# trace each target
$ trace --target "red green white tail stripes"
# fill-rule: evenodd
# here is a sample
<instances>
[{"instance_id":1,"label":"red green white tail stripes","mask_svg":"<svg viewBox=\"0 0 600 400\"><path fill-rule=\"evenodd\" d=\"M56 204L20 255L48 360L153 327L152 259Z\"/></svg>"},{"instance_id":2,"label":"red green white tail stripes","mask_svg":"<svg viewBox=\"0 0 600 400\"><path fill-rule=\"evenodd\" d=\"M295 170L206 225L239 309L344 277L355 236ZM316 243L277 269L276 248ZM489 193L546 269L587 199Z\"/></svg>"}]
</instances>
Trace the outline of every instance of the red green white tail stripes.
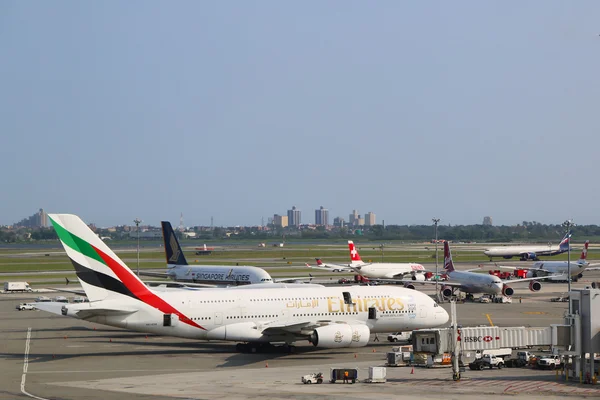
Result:
<instances>
[{"instance_id":1,"label":"red green white tail stripes","mask_svg":"<svg viewBox=\"0 0 600 400\"><path fill-rule=\"evenodd\" d=\"M50 219L59 237L64 248L72 262L82 285L91 303L92 302L125 296L138 300L167 314L176 314L182 322L201 329L205 329L181 313L158 295L148 289L145 285L78 216L67 214L50 214Z\"/></svg>"}]
</instances>

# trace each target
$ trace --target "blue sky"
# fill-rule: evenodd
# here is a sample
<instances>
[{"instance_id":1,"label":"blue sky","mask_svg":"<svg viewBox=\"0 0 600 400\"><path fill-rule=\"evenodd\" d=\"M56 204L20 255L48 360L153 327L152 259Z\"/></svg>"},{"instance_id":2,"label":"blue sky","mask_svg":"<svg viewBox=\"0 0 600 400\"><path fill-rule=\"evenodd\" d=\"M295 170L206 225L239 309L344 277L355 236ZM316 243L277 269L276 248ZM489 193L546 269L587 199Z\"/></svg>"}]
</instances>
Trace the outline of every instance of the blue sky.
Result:
<instances>
[{"instance_id":1,"label":"blue sky","mask_svg":"<svg viewBox=\"0 0 600 400\"><path fill-rule=\"evenodd\" d=\"M447 224L481 223L484 215L492 215L495 224L515 224L524 220L558 224L571 216L578 224L600 224L600 191L595 174L600 138L598 131L600 87L600 2L537 1L467 1L447 2L349 1L163 2L143 1L71 2L0 1L0 114L2 186L0 224L11 224L43 207L50 212L74 213L100 226L128 223L136 217L156 226L162 218L177 222L182 211L186 225L209 224L212 215L216 225L255 224L294 205L303 211L303 222L314 222L314 210L322 205L330 210L330 218L358 209L362 215L371 210L388 224L429 224L435 215Z\"/></svg>"}]
</instances>

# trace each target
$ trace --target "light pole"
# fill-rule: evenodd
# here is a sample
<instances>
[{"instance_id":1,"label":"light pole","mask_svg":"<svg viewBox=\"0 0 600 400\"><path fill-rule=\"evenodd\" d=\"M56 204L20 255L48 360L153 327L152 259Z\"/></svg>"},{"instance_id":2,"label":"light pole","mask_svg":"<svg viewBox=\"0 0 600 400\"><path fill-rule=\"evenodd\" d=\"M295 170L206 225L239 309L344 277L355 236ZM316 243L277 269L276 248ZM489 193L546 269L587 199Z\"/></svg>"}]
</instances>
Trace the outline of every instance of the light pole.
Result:
<instances>
[{"instance_id":1,"label":"light pole","mask_svg":"<svg viewBox=\"0 0 600 400\"><path fill-rule=\"evenodd\" d=\"M381 254L381 261L383 264L384 258L384 244L380 244Z\"/></svg>"},{"instance_id":2,"label":"light pole","mask_svg":"<svg viewBox=\"0 0 600 400\"><path fill-rule=\"evenodd\" d=\"M571 293L571 277L570 254L571 250L570 239L571 235L570 232L572 227L575 226L572 219L568 219L562 224L566 231L566 235L568 248L568 256L567 273L568 277L567 277L569 297L569 311L568 309L569 314L572 313L571 300L570 291Z\"/></svg>"},{"instance_id":3,"label":"light pole","mask_svg":"<svg viewBox=\"0 0 600 400\"><path fill-rule=\"evenodd\" d=\"M139 261L140 241L140 237L139 224L143 221L138 218L137 218L133 221L136 225L137 229L137 274L139 277L139 266L140 262Z\"/></svg>"},{"instance_id":4,"label":"light pole","mask_svg":"<svg viewBox=\"0 0 600 400\"><path fill-rule=\"evenodd\" d=\"M439 280L438 267L438 224L440 220L439 218L433 218L432 220L434 224L435 228L435 251L436 267L436 271L435 275L436 283L435 285L436 297L438 304L440 300L439 297L438 284Z\"/></svg>"}]
</instances>

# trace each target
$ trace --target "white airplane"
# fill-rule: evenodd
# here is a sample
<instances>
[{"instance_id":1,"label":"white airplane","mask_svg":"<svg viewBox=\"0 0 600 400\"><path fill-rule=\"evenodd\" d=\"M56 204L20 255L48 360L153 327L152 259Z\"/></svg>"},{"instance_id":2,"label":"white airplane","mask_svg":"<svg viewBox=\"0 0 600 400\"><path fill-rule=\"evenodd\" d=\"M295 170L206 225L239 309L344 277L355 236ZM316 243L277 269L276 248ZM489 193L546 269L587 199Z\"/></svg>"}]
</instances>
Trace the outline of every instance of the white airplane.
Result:
<instances>
[{"instance_id":1,"label":"white airplane","mask_svg":"<svg viewBox=\"0 0 600 400\"><path fill-rule=\"evenodd\" d=\"M168 278L178 282L184 282L191 286L214 287L218 286L245 285L263 283L286 282L292 282L304 279L311 279L307 277L281 278L274 279L264 269L252 266L233 266L211 265L202 265L192 266L188 264L171 224L167 221L161 221L162 226L164 245L167 263L167 272L164 273L160 272L140 271L140 275L153 277Z\"/></svg>"},{"instance_id":2,"label":"white airplane","mask_svg":"<svg viewBox=\"0 0 600 400\"><path fill-rule=\"evenodd\" d=\"M501 257L508 259L519 256L521 261L532 260L539 260L538 256L551 256L564 253L564 252L568 251L570 244L571 232L569 231L562 239L558 246L554 246L550 244L545 246L535 245L507 246L495 247L485 250L484 254L489 257L491 262L493 257Z\"/></svg>"},{"instance_id":3,"label":"white airplane","mask_svg":"<svg viewBox=\"0 0 600 400\"><path fill-rule=\"evenodd\" d=\"M347 266L336 264L323 263L321 259L319 258L315 258L316 263L316 267L311 265L307 263L305 265L309 268L317 269L326 271L339 272L353 272L353 270Z\"/></svg>"},{"instance_id":4,"label":"white airplane","mask_svg":"<svg viewBox=\"0 0 600 400\"><path fill-rule=\"evenodd\" d=\"M514 289L507 284L511 283L519 283L529 281L529 289L534 292L541 290L541 284L536 280L539 278L528 278L510 281L508 280L501 280L498 276L482 273L470 272L473 270L461 271L455 270L448 242L444 241L444 266L448 280L438 283L442 286L441 293L445 298L451 297L456 289L469 294L478 293L490 294L494 296L498 295L502 295L510 297L514 294ZM433 284L436 282L427 281L423 283Z\"/></svg>"},{"instance_id":5,"label":"white airplane","mask_svg":"<svg viewBox=\"0 0 600 400\"><path fill-rule=\"evenodd\" d=\"M530 267L526 267L498 266L499 268L516 270L517 269L527 269L526 277L539 278L544 278L549 280L566 281L567 279L569 267L567 261L539 261L541 262L536 262ZM587 256L589 241L586 241L579 260L571 262L570 265L572 280L576 282L578 279L583 277L583 273L590 264L587 260Z\"/></svg>"},{"instance_id":6,"label":"white airplane","mask_svg":"<svg viewBox=\"0 0 600 400\"><path fill-rule=\"evenodd\" d=\"M317 259L317 267L310 267L313 268L328 270L338 272L350 271L367 278L371 280L379 280L386 281L403 282L407 288L414 289L413 281L424 281L426 269L420 264L414 263L367 263L363 262L353 241L349 240L348 244L351 260L350 264L343 265L319 263L321 259ZM408 277L410 281L405 280Z\"/></svg>"},{"instance_id":7,"label":"white airplane","mask_svg":"<svg viewBox=\"0 0 600 400\"><path fill-rule=\"evenodd\" d=\"M367 286L331 287L309 284L291 285L279 284L255 285L187 291L158 292L148 288L91 230L78 216L67 214L51 214L49 217L89 299L89 303L63 304L59 312L64 315L102 324L147 333L203 340L223 340L249 343L238 343L237 349L254 351L266 343L292 343L299 340L307 340L315 346L326 348L359 347L367 345L371 333L414 330L444 325L449 319L448 313L428 296L420 292L399 287L371 287Z\"/></svg>"}]
</instances>

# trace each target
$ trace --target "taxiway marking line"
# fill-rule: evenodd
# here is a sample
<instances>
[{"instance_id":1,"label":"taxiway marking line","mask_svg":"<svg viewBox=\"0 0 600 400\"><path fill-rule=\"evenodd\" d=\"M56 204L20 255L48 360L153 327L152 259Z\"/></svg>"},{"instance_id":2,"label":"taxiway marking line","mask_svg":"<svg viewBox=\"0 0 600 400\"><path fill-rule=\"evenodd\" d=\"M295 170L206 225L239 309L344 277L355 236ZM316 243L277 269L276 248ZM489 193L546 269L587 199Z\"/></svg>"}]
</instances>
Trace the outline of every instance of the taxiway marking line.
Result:
<instances>
[{"instance_id":1,"label":"taxiway marking line","mask_svg":"<svg viewBox=\"0 0 600 400\"><path fill-rule=\"evenodd\" d=\"M490 324L490 326L492 326L493 328L494 325L491 319L490 314L485 314Z\"/></svg>"},{"instance_id":2,"label":"taxiway marking line","mask_svg":"<svg viewBox=\"0 0 600 400\"><path fill-rule=\"evenodd\" d=\"M20 389L23 394L29 397L34 398L38 400L49 400L44 398L36 396L27 392L25 388L26 377L28 369L28 363L30 347L31 333L31 327L29 327L27 332L24 356L23 372L21 382Z\"/></svg>"}]
</instances>

